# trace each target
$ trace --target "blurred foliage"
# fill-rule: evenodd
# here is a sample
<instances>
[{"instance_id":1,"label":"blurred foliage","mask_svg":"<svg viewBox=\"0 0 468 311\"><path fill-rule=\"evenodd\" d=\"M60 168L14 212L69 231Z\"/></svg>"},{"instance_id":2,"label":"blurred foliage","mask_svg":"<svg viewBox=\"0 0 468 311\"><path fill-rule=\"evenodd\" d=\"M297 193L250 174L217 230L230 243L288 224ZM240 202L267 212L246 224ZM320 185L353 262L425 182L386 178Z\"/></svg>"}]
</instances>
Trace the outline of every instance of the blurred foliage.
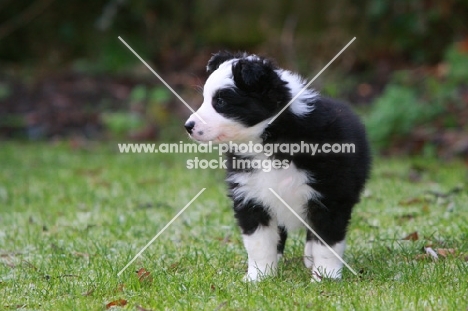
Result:
<instances>
[{"instance_id":1,"label":"blurred foliage","mask_svg":"<svg viewBox=\"0 0 468 311\"><path fill-rule=\"evenodd\" d=\"M419 127L436 131L442 129L454 129L468 134L468 110L468 51L465 51L461 44L454 44L447 49L444 59L439 65L432 68L423 68L413 71L398 71L394 73L392 79L381 96L376 101L366 121L367 128L373 145L379 149L385 149L412 132Z\"/></svg>"},{"instance_id":2,"label":"blurred foliage","mask_svg":"<svg viewBox=\"0 0 468 311\"><path fill-rule=\"evenodd\" d=\"M118 36L125 38L142 57L152 59L161 68L181 69L199 50L222 48L256 50L266 53L307 73L314 59L322 62L352 37L358 37L355 59L370 66L375 59L389 57L420 63L440 61L446 45L467 32L465 24L468 13L468 2L464 0L430 1L424 0L368 0L320 1L279 0L275 1L165 0L126 0L68 1L36 0L32 1L7 1L0 4L0 59L4 62L17 62L42 63L58 67L71 61L76 62L76 68L95 70L118 70L138 61L132 57L128 57L128 51L121 46Z\"/></svg>"},{"instance_id":3,"label":"blurred foliage","mask_svg":"<svg viewBox=\"0 0 468 311\"><path fill-rule=\"evenodd\" d=\"M145 134L141 139L152 138L158 134L160 127L166 126L170 121L170 114L168 105L171 99L169 90L162 86L151 87L141 84L133 87L128 97L128 106L120 112L108 112L103 114L103 122L106 128L110 131L113 138L121 138L129 136L141 135L139 133Z\"/></svg>"},{"instance_id":4,"label":"blurred foliage","mask_svg":"<svg viewBox=\"0 0 468 311\"><path fill-rule=\"evenodd\" d=\"M417 100L416 92L409 88L404 86L392 84L388 86L382 96L376 101L367 123L367 128L369 132L370 138L376 148L386 147L390 143L390 139L397 135L405 135L409 133L416 124L424 119L424 107Z\"/></svg>"},{"instance_id":5,"label":"blurred foliage","mask_svg":"<svg viewBox=\"0 0 468 311\"><path fill-rule=\"evenodd\" d=\"M119 138L123 138L131 131L137 130L142 128L144 124L143 119L138 114L134 114L125 112L109 112L103 114L103 121L106 127L110 130L114 137Z\"/></svg>"},{"instance_id":6,"label":"blurred foliage","mask_svg":"<svg viewBox=\"0 0 468 311\"><path fill-rule=\"evenodd\" d=\"M140 73L147 71L117 37L122 37L144 59L169 78L168 82L182 92L204 79L204 67L210 55L220 49L245 50L275 58L280 65L309 77L324 65L354 36L358 39L340 56L339 63L327 69L327 82L321 76L313 85L324 94L344 98L355 103L367 103L379 96L367 119L371 138L378 148L385 149L422 126L437 131L442 128L467 129L462 120L464 115L468 66L465 54L452 43L467 39L468 0L358 0L324 1L276 0L272 1L230 0L123 0L69 1L47 0L18 1L6 0L0 3L0 115L0 133L7 133L7 137L15 137L15 129L27 127L29 137L47 138L62 132L71 123L76 127L89 126L89 137L99 137L100 121L116 137L128 136L138 139L154 139L167 129L174 128L174 118L184 116L170 101L175 99L162 85L154 86L154 81ZM41 82L51 78L50 72L71 72L78 77L68 84L58 81ZM103 81L102 76L120 80L97 88L93 81ZM86 85L80 82L85 75L94 77ZM87 106L94 107L92 113L85 112ZM80 92L88 95L79 97ZM81 113L79 120L74 117Z\"/></svg>"},{"instance_id":7,"label":"blurred foliage","mask_svg":"<svg viewBox=\"0 0 468 311\"><path fill-rule=\"evenodd\" d=\"M369 33L375 36L372 42L383 53L405 56L417 63L434 62L440 59L445 48L454 38L457 29L466 29L466 21L468 2L463 0L434 1L420 0L396 0L392 1L377 0L369 1L364 19L369 28Z\"/></svg>"},{"instance_id":8,"label":"blurred foliage","mask_svg":"<svg viewBox=\"0 0 468 311\"><path fill-rule=\"evenodd\" d=\"M0 100L7 98L11 95L11 90L8 85L1 83L0 84Z\"/></svg>"},{"instance_id":9,"label":"blurred foliage","mask_svg":"<svg viewBox=\"0 0 468 311\"><path fill-rule=\"evenodd\" d=\"M445 55L445 59L447 63L448 67L447 79L446 84L447 82L449 88L453 88L457 86L457 84L464 83L466 84L468 81L468 57L467 59L468 52L468 48L464 45L468 45L468 41L459 43L458 45L452 45L447 51Z\"/></svg>"}]
</instances>

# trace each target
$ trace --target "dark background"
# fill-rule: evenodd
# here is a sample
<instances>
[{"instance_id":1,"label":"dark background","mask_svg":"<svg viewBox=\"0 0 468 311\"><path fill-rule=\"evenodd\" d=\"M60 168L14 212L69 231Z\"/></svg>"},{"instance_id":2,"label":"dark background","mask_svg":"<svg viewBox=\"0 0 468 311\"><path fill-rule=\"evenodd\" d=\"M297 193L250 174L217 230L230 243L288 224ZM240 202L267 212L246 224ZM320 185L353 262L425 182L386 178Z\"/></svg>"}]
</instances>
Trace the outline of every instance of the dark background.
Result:
<instances>
[{"instance_id":1,"label":"dark background","mask_svg":"<svg viewBox=\"0 0 468 311\"><path fill-rule=\"evenodd\" d=\"M269 1L147 0L71 1L45 0L24 1L2 0L0 4L0 138L4 140L42 141L69 140L72 146L80 146L90 141L117 140L169 140L183 136L183 121L190 113L118 39L119 35L131 46L195 109L201 104L200 88L206 77L204 68L211 54L221 49L242 50L275 58L280 66L300 73L310 79L353 38L358 38L312 85L326 95L347 100L363 116L374 148L383 154L412 154L468 159L468 0L432 1L428 0L394 1L349 0L335 1Z\"/></svg>"}]
</instances>

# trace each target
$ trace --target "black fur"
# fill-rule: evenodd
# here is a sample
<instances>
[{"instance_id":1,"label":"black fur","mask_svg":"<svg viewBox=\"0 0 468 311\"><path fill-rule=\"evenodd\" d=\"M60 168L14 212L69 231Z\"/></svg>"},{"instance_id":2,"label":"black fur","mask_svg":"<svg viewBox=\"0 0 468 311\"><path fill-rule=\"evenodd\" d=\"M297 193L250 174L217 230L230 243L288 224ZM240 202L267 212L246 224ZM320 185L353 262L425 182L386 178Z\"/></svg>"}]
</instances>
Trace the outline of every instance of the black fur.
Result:
<instances>
[{"instance_id":1,"label":"black fur","mask_svg":"<svg viewBox=\"0 0 468 311\"><path fill-rule=\"evenodd\" d=\"M291 98L285 81L281 80L274 70L276 69L271 62L260 60L253 61L245 60L240 60L232 66L233 77L237 88L220 89L214 96L213 101L214 109L219 113L227 118L236 120L247 126L252 126L270 117L272 113L280 110Z\"/></svg>"},{"instance_id":2,"label":"black fur","mask_svg":"<svg viewBox=\"0 0 468 311\"><path fill-rule=\"evenodd\" d=\"M288 108L262 133L263 143L298 143L302 141L312 143L355 143L356 153L340 154L320 154L313 156L309 154L275 154L271 158L286 159L292 162L298 169L309 172L313 178L309 185L323 196L318 200L311 200L308 205L308 221L313 228L328 244L332 245L344 239L353 207L359 200L360 194L369 175L371 159L364 128L360 121L347 105L335 100L316 96L308 104L314 106L314 110L305 116L297 116ZM291 99L287 83L280 78L273 63L262 58L254 60L245 59L244 56L223 52L212 57L207 67L210 72L216 70L223 61L238 57L242 58L233 65L232 70L236 88L220 89L213 98L213 105L216 111L227 118L236 120L247 126L252 126L277 114ZM270 217L266 209L257 202L249 201L245 203L237 197L234 201L234 211L239 224L245 234L253 233L259 225L268 225ZM278 246L278 252L282 253L287 235L285 228L279 228L280 240ZM241 157L242 155L227 154L229 164L234 157ZM236 174L237 170L231 166L228 170L228 175ZM229 186L231 193L238 186L232 182ZM308 233L309 240L315 237Z\"/></svg>"},{"instance_id":3,"label":"black fur","mask_svg":"<svg viewBox=\"0 0 468 311\"><path fill-rule=\"evenodd\" d=\"M232 53L227 51L220 51L212 56L210 60L209 60L206 68L208 73L210 74L216 70L217 69L218 69L221 64L231 59L237 58L241 58L246 56L246 54L240 52L236 53Z\"/></svg>"},{"instance_id":4,"label":"black fur","mask_svg":"<svg viewBox=\"0 0 468 311\"><path fill-rule=\"evenodd\" d=\"M278 151L271 155L231 150L226 154L229 194L233 201L234 214L242 231L244 241L249 257L249 266L246 279L256 280L275 269L278 255L284 252L288 230L300 226L301 222L290 214L286 208L268 189L278 191L285 201L290 201L295 212L301 214L304 219L325 242L342 254L345 246L344 240L354 206L359 200L370 170L371 158L364 128L359 119L346 104L319 95L312 90L301 91L305 84L300 77L277 67L273 61L259 56L224 51L213 55L207 65L207 70L211 75L206 82L204 90L204 101L198 112L191 115L184 126L193 139L202 142L214 142L256 144L283 146L292 144L321 146L337 144L354 145L354 153L319 153L312 155L308 152L291 154ZM329 257L330 251L313 242L305 245L305 265L312 268L314 280L320 279L328 273L333 278L341 277L341 264ZM316 240L311 231L307 231L307 240ZM279 167L273 168L273 163L287 164L291 167ZM269 171L257 163L266 163L273 170ZM239 159L247 162L247 166L239 166ZM300 95L291 106L286 107L292 99ZM268 121L278 116L269 126Z\"/></svg>"}]
</instances>

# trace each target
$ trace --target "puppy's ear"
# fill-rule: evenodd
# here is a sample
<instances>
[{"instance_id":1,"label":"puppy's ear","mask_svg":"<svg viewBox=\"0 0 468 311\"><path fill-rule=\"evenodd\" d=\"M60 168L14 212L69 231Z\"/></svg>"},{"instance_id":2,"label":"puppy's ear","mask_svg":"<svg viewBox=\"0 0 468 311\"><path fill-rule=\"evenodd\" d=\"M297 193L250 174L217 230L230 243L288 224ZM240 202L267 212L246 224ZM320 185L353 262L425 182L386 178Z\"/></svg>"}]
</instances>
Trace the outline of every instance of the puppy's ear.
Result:
<instances>
[{"instance_id":1,"label":"puppy's ear","mask_svg":"<svg viewBox=\"0 0 468 311\"><path fill-rule=\"evenodd\" d=\"M218 69L221 64L231 59L235 58L235 55L227 51L220 51L212 56L208 63L206 67L208 73L210 74L216 70L217 69Z\"/></svg>"},{"instance_id":2,"label":"puppy's ear","mask_svg":"<svg viewBox=\"0 0 468 311\"><path fill-rule=\"evenodd\" d=\"M251 90L258 90L262 89L262 85L265 86L269 84L273 80L278 78L277 74L275 73L274 68L270 61L262 59L256 60L240 59L233 67L233 73L234 81L237 86L242 89Z\"/></svg>"}]
</instances>

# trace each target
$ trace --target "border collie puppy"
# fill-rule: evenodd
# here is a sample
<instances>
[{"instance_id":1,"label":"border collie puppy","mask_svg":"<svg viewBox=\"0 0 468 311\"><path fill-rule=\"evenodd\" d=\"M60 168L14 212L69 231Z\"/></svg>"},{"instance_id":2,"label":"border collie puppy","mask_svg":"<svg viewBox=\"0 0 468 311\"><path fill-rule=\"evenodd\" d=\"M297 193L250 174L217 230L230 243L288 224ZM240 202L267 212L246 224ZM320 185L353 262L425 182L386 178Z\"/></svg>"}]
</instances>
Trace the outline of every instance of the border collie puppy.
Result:
<instances>
[{"instance_id":1,"label":"border collie puppy","mask_svg":"<svg viewBox=\"0 0 468 311\"><path fill-rule=\"evenodd\" d=\"M345 104L321 96L311 89L307 89L295 98L306 85L301 77L289 71L278 68L271 60L255 55L240 53L219 52L208 61L207 70L210 75L205 83L203 92L204 100L198 111L190 116L185 125L190 137L199 142L227 143L271 145L290 144L354 144L354 153L324 153L319 151L314 155L302 151L294 154L277 150L272 153L241 152L235 148L227 152L227 181L235 215L242 232L243 241L248 254L248 272L244 279L255 281L272 274L276 271L278 260L283 253L288 231L304 225L268 188L272 189L341 257L345 249L345 237L353 206L357 203L369 173L371 159L364 128L357 116ZM312 271L312 280L319 281L324 277L341 278L342 262L308 230L305 246L304 264ZM240 167L235 164L238 159L253 161L277 160L287 164L267 170L256 167ZM273 122L269 123L294 97L295 99Z\"/></svg>"}]
</instances>

